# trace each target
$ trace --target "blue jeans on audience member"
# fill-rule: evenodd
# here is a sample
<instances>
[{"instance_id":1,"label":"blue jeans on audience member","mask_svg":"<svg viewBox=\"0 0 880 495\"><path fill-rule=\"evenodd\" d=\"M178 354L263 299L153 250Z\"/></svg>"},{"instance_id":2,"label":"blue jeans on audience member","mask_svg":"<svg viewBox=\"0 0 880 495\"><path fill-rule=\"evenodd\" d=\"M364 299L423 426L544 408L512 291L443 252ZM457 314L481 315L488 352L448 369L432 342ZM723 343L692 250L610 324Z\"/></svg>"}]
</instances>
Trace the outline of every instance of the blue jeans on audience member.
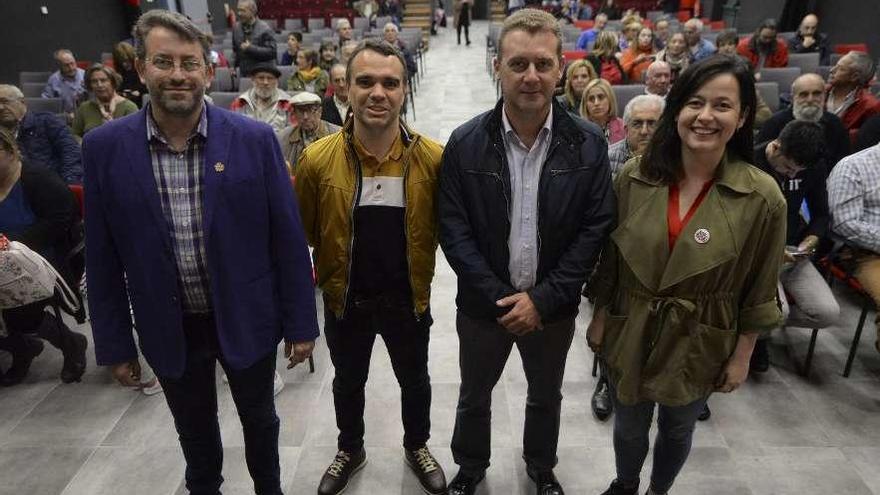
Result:
<instances>
[{"instance_id":1,"label":"blue jeans on audience member","mask_svg":"<svg viewBox=\"0 0 880 495\"><path fill-rule=\"evenodd\" d=\"M243 427L246 463L254 484L255 493L259 495L281 495L278 443L280 422L274 406L273 384L276 362L276 352L271 352L248 368L240 370L231 369L220 353L214 319L210 315L184 316L183 326L186 336L186 367L181 378L159 377L168 406L172 413L187 466L185 477L187 490L193 495L219 495L222 482L223 451L217 413L216 364L218 360L227 376L232 397Z\"/></svg>"},{"instance_id":2,"label":"blue jeans on audience member","mask_svg":"<svg viewBox=\"0 0 880 495\"><path fill-rule=\"evenodd\" d=\"M613 439L618 480L629 486L639 484L640 473L649 449L649 433L656 404L658 411L658 429L654 447L653 466L651 476L651 487L655 493L664 494L670 490L677 476L687 459L691 448L694 428L698 417L708 398L700 399L684 406L676 407L664 406L647 401L631 406L620 404L612 387L611 394L614 401L614 422Z\"/></svg>"}]
</instances>

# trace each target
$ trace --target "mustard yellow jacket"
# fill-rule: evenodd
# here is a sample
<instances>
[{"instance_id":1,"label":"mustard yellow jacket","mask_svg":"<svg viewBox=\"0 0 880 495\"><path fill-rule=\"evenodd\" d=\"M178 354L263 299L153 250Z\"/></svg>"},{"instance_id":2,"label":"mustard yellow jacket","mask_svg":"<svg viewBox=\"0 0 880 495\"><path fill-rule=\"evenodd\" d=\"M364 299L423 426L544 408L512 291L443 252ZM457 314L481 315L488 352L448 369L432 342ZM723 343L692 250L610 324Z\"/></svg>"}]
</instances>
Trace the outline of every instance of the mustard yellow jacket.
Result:
<instances>
[{"instance_id":1,"label":"mustard yellow jacket","mask_svg":"<svg viewBox=\"0 0 880 495\"><path fill-rule=\"evenodd\" d=\"M680 406L710 395L741 334L773 329L781 322L781 312L776 301L776 288L785 242L787 205L777 184L770 176L741 160L723 160L715 182L670 251L667 224L668 185L646 178L640 171L637 158L629 161L615 181L619 218L588 291L595 297L596 307L606 307L608 313L601 350L620 401L630 405L646 399L670 406Z\"/></svg>"},{"instance_id":2,"label":"mustard yellow jacket","mask_svg":"<svg viewBox=\"0 0 880 495\"><path fill-rule=\"evenodd\" d=\"M352 122L350 118L343 130L314 142L303 151L296 169L295 187L303 223L309 243L314 248L318 285L323 291L327 307L340 319L344 314L348 293L353 241L353 215L361 184L361 171L357 168L352 138ZM405 222L409 276L415 314L420 315L427 309L430 298L430 287L435 267L435 254L438 244L437 197L439 168L443 149L441 145L410 130L401 124L401 138L405 147L402 157L406 207Z\"/></svg>"}]
</instances>

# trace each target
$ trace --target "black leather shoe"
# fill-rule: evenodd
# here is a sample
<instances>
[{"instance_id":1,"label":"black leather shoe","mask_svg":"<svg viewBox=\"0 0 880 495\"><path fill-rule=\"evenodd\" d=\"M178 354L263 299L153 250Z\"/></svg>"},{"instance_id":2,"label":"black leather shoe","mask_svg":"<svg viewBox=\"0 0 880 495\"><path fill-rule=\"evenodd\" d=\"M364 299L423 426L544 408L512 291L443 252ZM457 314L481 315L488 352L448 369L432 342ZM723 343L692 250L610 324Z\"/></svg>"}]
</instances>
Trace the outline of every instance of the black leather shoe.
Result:
<instances>
[{"instance_id":1,"label":"black leather shoe","mask_svg":"<svg viewBox=\"0 0 880 495\"><path fill-rule=\"evenodd\" d=\"M448 486L448 495L474 495L477 485L485 478L485 473L482 473L477 476L471 476L459 471L459 472Z\"/></svg>"},{"instance_id":2,"label":"black leather shoe","mask_svg":"<svg viewBox=\"0 0 880 495\"><path fill-rule=\"evenodd\" d=\"M591 409L596 418L602 421L606 421L613 411L613 404L607 379L602 377L597 384L591 400Z\"/></svg>"},{"instance_id":3,"label":"black leather shoe","mask_svg":"<svg viewBox=\"0 0 880 495\"><path fill-rule=\"evenodd\" d=\"M554 474L552 470L540 471L535 471L531 469L527 469L527 474L535 483L537 488L536 493L538 495L564 495L564 492L560 484Z\"/></svg>"},{"instance_id":4,"label":"black leather shoe","mask_svg":"<svg viewBox=\"0 0 880 495\"><path fill-rule=\"evenodd\" d=\"M62 352L64 359L61 374L61 379L63 383L68 383L79 382L86 369L86 350L88 346L88 339L83 335L78 333L72 332L66 347Z\"/></svg>"},{"instance_id":5,"label":"black leather shoe","mask_svg":"<svg viewBox=\"0 0 880 495\"><path fill-rule=\"evenodd\" d=\"M630 487L625 486L624 484L617 480L614 480L611 484L609 488L604 492L600 495L638 495L638 483L634 486Z\"/></svg>"},{"instance_id":6,"label":"black leather shoe","mask_svg":"<svg viewBox=\"0 0 880 495\"><path fill-rule=\"evenodd\" d=\"M698 417L697 416L698 421L704 421L708 420L711 416L711 411L707 403L706 402L703 409L700 413Z\"/></svg>"},{"instance_id":7,"label":"black leather shoe","mask_svg":"<svg viewBox=\"0 0 880 495\"><path fill-rule=\"evenodd\" d=\"M21 352L13 354L13 363L3 376L2 381L2 386L12 386L21 383L27 375L32 362L44 350L44 345L41 340L28 337L25 337L25 342Z\"/></svg>"},{"instance_id":8,"label":"black leather shoe","mask_svg":"<svg viewBox=\"0 0 880 495\"><path fill-rule=\"evenodd\" d=\"M769 371L769 356L767 339L757 339L753 352L750 359L750 370L757 373L763 373Z\"/></svg>"},{"instance_id":9,"label":"black leather shoe","mask_svg":"<svg viewBox=\"0 0 880 495\"><path fill-rule=\"evenodd\" d=\"M318 495L337 495L343 493L347 487L352 476L366 464L367 460L365 449L362 448L359 452L352 454L340 450L336 455L334 460L325 472L321 479L318 489Z\"/></svg>"},{"instance_id":10,"label":"black leather shoe","mask_svg":"<svg viewBox=\"0 0 880 495\"><path fill-rule=\"evenodd\" d=\"M439 464L426 446L416 450L409 450L405 449L405 458L406 462L416 475L424 492L429 495L442 495L446 493L447 486L444 472Z\"/></svg>"}]
</instances>

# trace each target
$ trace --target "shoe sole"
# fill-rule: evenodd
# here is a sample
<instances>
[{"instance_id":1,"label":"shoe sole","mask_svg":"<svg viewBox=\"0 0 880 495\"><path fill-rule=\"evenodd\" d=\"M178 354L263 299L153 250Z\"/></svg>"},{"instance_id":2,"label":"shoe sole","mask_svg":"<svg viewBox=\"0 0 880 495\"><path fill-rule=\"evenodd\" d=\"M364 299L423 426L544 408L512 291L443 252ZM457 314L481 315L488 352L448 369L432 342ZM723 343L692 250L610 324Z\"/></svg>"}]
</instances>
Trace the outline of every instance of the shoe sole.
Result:
<instances>
[{"instance_id":1,"label":"shoe sole","mask_svg":"<svg viewBox=\"0 0 880 495\"><path fill-rule=\"evenodd\" d=\"M428 490L420 481L420 486L423 492L428 495L442 495L447 493L448 488L438 492L433 492ZM412 464L408 458L404 455L405 462L416 475L418 480L418 468Z\"/></svg>"},{"instance_id":2,"label":"shoe sole","mask_svg":"<svg viewBox=\"0 0 880 495\"><path fill-rule=\"evenodd\" d=\"M350 473L348 482L337 492L333 495L339 495L343 494L346 490L355 474L359 472L367 463L367 458L365 457L363 461L359 465L354 467ZM318 495L323 495L319 493Z\"/></svg>"}]
</instances>

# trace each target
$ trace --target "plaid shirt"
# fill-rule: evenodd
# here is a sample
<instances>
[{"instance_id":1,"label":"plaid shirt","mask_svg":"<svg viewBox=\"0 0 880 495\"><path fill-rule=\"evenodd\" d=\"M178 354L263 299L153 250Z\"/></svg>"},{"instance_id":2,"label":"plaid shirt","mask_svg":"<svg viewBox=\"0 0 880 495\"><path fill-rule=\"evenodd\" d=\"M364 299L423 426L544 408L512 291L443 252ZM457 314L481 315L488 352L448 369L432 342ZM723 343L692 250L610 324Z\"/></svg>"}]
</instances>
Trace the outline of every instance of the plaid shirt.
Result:
<instances>
[{"instance_id":1,"label":"plaid shirt","mask_svg":"<svg viewBox=\"0 0 880 495\"><path fill-rule=\"evenodd\" d=\"M211 311L209 281L204 242L203 218L204 150L207 138L207 116L203 106L199 123L188 139L186 147L182 152L173 151L152 117L151 111L147 111L147 135L154 175L171 237L182 295L182 307L185 313L203 313Z\"/></svg>"},{"instance_id":2,"label":"plaid shirt","mask_svg":"<svg viewBox=\"0 0 880 495\"><path fill-rule=\"evenodd\" d=\"M833 169L827 181L828 196L832 219L832 230L848 242L858 247L880 254L880 144L844 158Z\"/></svg>"},{"instance_id":3,"label":"plaid shirt","mask_svg":"<svg viewBox=\"0 0 880 495\"><path fill-rule=\"evenodd\" d=\"M608 148L608 153L612 178L616 178L623 168L625 163L633 156L630 151L627 139L624 138Z\"/></svg>"}]
</instances>

